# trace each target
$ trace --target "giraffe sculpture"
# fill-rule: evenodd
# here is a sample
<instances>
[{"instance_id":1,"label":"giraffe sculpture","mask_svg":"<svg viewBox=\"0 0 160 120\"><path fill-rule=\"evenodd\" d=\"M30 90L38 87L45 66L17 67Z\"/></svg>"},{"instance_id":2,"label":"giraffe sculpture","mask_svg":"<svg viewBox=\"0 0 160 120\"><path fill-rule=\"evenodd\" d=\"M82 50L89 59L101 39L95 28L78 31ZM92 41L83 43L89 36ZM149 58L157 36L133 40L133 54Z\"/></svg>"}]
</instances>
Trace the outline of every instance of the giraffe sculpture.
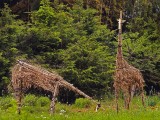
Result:
<instances>
[{"instance_id":1,"label":"giraffe sculpture","mask_svg":"<svg viewBox=\"0 0 160 120\"><path fill-rule=\"evenodd\" d=\"M133 96L135 91L138 90L140 91L142 99L142 103L144 106L144 89L143 91L144 84L144 80L142 75L139 69L136 68L132 66L124 59L122 51L122 22L123 24L124 20L122 20L122 11L120 11L120 17L118 21L119 22L118 27L119 31L118 36L118 46L116 58L116 68L114 76L114 81L115 95L116 105L117 113L119 109L118 106L118 97L120 92L122 92L124 96L125 108L128 109L129 109L131 100Z\"/></svg>"},{"instance_id":2,"label":"giraffe sculpture","mask_svg":"<svg viewBox=\"0 0 160 120\"><path fill-rule=\"evenodd\" d=\"M34 66L25 62L19 60L12 70L12 77L11 84L13 88L18 105L18 112L20 115L21 109L21 104L23 93L28 89L32 87L41 88L52 93L52 99L50 107L50 109L51 115L55 110L55 99L58 94L60 86L61 87L63 87L73 91L74 92L79 94L95 102L91 97L87 95L83 92L78 89L71 84L64 80L61 76L56 73L50 72L39 67Z\"/></svg>"}]
</instances>

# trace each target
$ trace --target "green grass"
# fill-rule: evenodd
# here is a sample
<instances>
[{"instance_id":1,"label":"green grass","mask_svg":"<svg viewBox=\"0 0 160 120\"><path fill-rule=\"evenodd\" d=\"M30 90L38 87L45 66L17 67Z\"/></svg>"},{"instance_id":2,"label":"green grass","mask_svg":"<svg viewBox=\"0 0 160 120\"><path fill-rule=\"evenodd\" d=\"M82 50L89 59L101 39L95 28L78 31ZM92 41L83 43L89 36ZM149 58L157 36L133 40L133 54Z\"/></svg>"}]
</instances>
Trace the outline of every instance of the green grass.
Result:
<instances>
[{"instance_id":1,"label":"green grass","mask_svg":"<svg viewBox=\"0 0 160 120\"><path fill-rule=\"evenodd\" d=\"M107 100L102 103L102 108L97 112L94 111L96 105L93 102L89 107L83 106L85 107L74 105L68 105L57 103L56 106L56 110L54 115L50 115L49 112L49 106L47 98L36 98L38 102L37 102L38 104L34 104L27 105L23 104L22 111L21 115L18 115L16 109L17 109L16 102L12 97L10 97L0 98L0 120L160 120L160 98L157 96L152 96L154 97L150 97L146 98L146 106L145 108L141 105L141 101L139 97L134 98L131 104L131 109L126 111L123 107L123 102L124 101L120 100L120 110L118 114L116 112L115 107L114 100ZM44 103L46 103L42 105L40 104L39 103L39 102ZM80 102L83 103L82 99ZM29 103L31 102L29 99ZM154 104L151 103L154 102Z\"/></svg>"}]
</instances>

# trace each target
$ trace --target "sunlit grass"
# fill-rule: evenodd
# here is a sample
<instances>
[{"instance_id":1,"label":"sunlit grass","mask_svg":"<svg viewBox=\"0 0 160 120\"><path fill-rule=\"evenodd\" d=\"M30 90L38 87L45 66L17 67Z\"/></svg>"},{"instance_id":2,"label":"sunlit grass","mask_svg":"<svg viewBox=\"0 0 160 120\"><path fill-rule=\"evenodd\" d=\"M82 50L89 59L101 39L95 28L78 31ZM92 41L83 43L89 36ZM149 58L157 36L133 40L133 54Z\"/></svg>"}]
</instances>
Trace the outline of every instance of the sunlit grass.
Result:
<instances>
[{"instance_id":1,"label":"sunlit grass","mask_svg":"<svg viewBox=\"0 0 160 120\"><path fill-rule=\"evenodd\" d=\"M140 97L135 97L132 102L130 110L128 110L124 109L123 101L121 99L120 102L120 110L118 114L117 113L115 109L114 99L112 100L106 100L102 102L102 108L100 108L98 112L95 112L95 106L96 106L93 102L90 107L84 108L78 107L75 105L69 105L57 103L56 106L56 110L54 115L50 115L49 112L49 106L48 104L42 107L38 105L34 106L23 106L21 115L18 115L16 110L17 108L15 100L11 97L3 98L3 100L7 99L11 99L11 102L12 106L10 106L6 109L2 109L0 106L0 120L44 120L42 119L49 120L159 120L160 118L160 101L159 97L155 96L151 97L146 98L146 107L142 106ZM153 100L156 104L153 106L148 103Z\"/></svg>"}]
</instances>

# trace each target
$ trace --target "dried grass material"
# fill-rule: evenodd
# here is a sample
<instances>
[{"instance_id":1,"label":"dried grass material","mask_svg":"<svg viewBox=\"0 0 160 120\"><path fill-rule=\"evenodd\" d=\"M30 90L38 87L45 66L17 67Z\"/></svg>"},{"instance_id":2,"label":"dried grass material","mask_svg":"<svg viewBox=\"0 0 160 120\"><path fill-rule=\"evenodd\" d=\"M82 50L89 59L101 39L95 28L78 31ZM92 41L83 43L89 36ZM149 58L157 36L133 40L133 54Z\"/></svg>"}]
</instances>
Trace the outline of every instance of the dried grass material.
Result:
<instances>
[{"instance_id":1,"label":"dried grass material","mask_svg":"<svg viewBox=\"0 0 160 120\"><path fill-rule=\"evenodd\" d=\"M130 102L136 90L139 90L141 93L143 106L144 104L144 89L143 91L144 84L144 80L142 75L140 71L134 67L128 64L128 62L123 58L122 49L122 38L121 33L122 35L122 30L123 29L119 29L118 40L118 47L116 59L116 68L114 76L114 83L115 93L117 108L117 112L118 110L118 96L120 91L122 91L124 95L125 107L125 108L129 109ZM120 16L119 23L120 21L119 26L121 25L121 27L119 28L122 28L122 11Z\"/></svg>"},{"instance_id":2,"label":"dried grass material","mask_svg":"<svg viewBox=\"0 0 160 120\"><path fill-rule=\"evenodd\" d=\"M15 96L17 100L18 104L18 111L20 114L21 103L22 93L33 86L33 87L40 88L41 88L48 91L52 92L54 98L53 100L55 100L55 98L57 95L60 87L64 87L69 89L70 90L74 91L74 92L79 94L85 97L85 98L92 99L92 98L87 95L83 92L78 89L71 84L64 80L61 76L56 73L52 73L46 70L39 67L36 67L32 65L22 61L18 61L18 63L13 67L12 72L12 78L11 83L15 92ZM51 106L53 110L54 105L53 101L52 101Z\"/></svg>"}]
</instances>

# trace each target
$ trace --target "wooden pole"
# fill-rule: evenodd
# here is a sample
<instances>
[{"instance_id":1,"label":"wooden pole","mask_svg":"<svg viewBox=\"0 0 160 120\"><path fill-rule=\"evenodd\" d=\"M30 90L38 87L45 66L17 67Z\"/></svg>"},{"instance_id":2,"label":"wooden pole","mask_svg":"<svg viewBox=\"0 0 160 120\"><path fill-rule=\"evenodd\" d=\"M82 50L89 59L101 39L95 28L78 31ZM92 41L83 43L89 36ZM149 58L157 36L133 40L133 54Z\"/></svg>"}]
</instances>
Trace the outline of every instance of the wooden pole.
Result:
<instances>
[{"instance_id":1,"label":"wooden pole","mask_svg":"<svg viewBox=\"0 0 160 120\"><path fill-rule=\"evenodd\" d=\"M56 82L55 87L53 94L51 103L50 108L50 112L52 115L55 111L55 105L56 97L58 93L59 89L59 84L57 83Z\"/></svg>"},{"instance_id":2,"label":"wooden pole","mask_svg":"<svg viewBox=\"0 0 160 120\"><path fill-rule=\"evenodd\" d=\"M118 21L118 31L119 29L118 38L118 45L117 56L116 60L117 58L116 63L116 69L121 69L122 68L121 64L122 66L122 56L123 58L122 51L122 25L124 21L125 23L125 20L122 20L122 11L120 11L120 18L116 21ZM119 107L118 102L119 94L118 96L119 92L116 87L115 89L115 96L116 106L117 114L119 111Z\"/></svg>"},{"instance_id":3,"label":"wooden pole","mask_svg":"<svg viewBox=\"0 0 160 120\"><path fill-rule=\"evenodd\" d=\"M18 85L15 89L14 87L15 92L15 96L17 101L18 108L17 109L18 114L21 114L21 107L22 93L22 83L20 79Z\"/></svg>"},{"instance_id":4,"label":"wooden pole","mask_svg":"<svg viewBox=\"0 0 160 120\"><path fill-rule=\"evenodd\" d=\"M119 61L120 62L116 64L123 64L121 63L122 61L122 56L123 58L122 51L122 24L126 21L122 19L122 11L120 11L120 18L118 20L118 31L119 29L118 38L118 45L117 58ZM121 68L121 66L118 67Z\"/></svg>"},{"instance_id":5,"label":"wooden pole","mask_svg":"<svg viewBox=\"0 0 160 120\"><path fill-rule=\"evenodd\" d=\"M18 114L21 114L21 108L22 94L22 83L21 79L18 79L18 83L15 89L15 95L17 100L18 108L17 107ZM20 72L22 68L20 66L19 70Z\"/></svg>"}]
</instances>

